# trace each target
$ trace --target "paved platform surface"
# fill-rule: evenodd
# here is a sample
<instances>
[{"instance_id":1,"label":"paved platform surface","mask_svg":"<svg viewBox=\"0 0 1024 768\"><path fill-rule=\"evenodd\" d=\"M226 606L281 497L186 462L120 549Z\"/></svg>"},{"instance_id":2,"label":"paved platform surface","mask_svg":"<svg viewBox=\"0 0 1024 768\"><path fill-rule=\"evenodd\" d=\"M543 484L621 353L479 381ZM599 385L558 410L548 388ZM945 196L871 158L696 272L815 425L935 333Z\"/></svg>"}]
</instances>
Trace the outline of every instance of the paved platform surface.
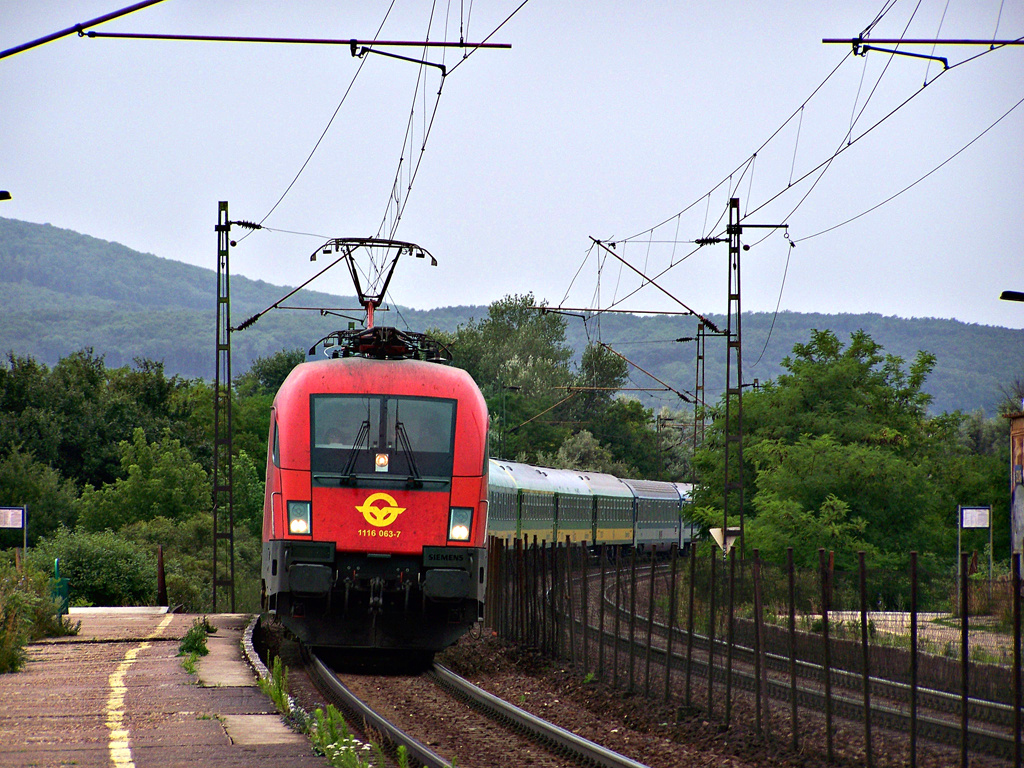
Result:
<instances>
[{"instance_id":1,"label":"paved platform surface","mask_svg":"<svg viewBox=\"0 0 1024 768\"><path fill-rule=\"evenodd\" d=\"M291 731L256 685L255 676L243 656L241 638L249 617L229 614L211 615L207 618L219 631L208 638L209 655L198 661L198 677L185 671L177 654L180 640L198 616L164 613L162 609L89 609L72 611L71 621L82 621L78 636L42 641L29 646L29 662L20 673L0 675L0 767L101 766L133 767L210 766L225 767L277 764L299 768L327 766L326 760L313 754L306 736Z\"/></svg>"}]
</instances>

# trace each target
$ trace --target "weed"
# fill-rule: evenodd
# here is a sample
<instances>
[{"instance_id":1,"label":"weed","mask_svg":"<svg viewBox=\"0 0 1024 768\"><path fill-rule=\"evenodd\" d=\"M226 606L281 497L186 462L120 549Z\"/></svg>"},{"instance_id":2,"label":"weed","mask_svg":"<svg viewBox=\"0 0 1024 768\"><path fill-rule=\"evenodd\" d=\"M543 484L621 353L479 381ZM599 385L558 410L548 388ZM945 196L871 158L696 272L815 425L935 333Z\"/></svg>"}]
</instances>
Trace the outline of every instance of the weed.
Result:
<instances>
[{"instance_id":1,"label":"weed","mask_svg":"<svg viewBox=\"0 0 1024 768\"><path fill-rule=\"evenodd\" d=\"M352 735L343 717L333 705L328 705L326 712L318 708L314 714L311 732L311 738L315 752L325 756L332 766L339 768L370 768L387 764L383 752L379 745L373 745L362 742ZM399 765L403 768L408 767L408 755L405 747L400 747L398 751Z\"/></svg>"},{"instance_id":2,"label":"weed","mask_svg":"<svg viewBox=\"0 0 1024 768\"><path fill-rule=\"evenodd\" d=\"M196 662L198 658L198 654L195 652L189 652L182 661L181 664L184 670L190 675L196 675L197 671Z\"/></svg>"},{"instance_id":3,"label":"weed","mask_svg":"<svg viewBox=\"0 0 1024 768\"><path fill-rule=\"evenodd\" d=\"M291 708L287 692L288 678L287 670L283 667L279 656L274 658L271 669L271 674L269 678L260 679L258 683L261 690L270 697L282 714L289 715Z\"/></svg>"},{"instance_id":4,"label":"weed","mask_svg":"<svg viewBox=\"0 0 1024 768\"><path fill-rule=\"evenodd\" d=\"M208 635L216 632L216 628L211 625L205 616L203 618L194 620L191 626L182 639L179 645L179 655L186 655L195 654L199 656L206 656L209 652L206 643Z\"/></svg>"}]
</instances>

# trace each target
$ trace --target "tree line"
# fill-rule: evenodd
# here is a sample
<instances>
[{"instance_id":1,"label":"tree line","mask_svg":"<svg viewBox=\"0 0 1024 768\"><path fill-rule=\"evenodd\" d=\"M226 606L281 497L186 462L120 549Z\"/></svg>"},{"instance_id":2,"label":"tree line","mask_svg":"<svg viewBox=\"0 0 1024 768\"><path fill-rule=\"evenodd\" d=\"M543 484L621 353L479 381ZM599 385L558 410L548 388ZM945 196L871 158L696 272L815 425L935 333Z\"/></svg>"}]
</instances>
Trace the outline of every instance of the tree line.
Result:
<instances>
[{"instance_id":1,"label":"tree line","mask_svg":"<svg viewBox=\"0 0 1024 768\"><path fill-rule=\"evenodd\" d=\"M936 361L923 351L909 363L884 351L866 332L855 332L846 343L828 330L815 331L782 361L784 373L743 396L746 544L778 562L792 545L801 563L814 564L818 546L834 550L837 567L850 566L858 549L870 552L876 563L899 568L914 549L941 569L954 566L957 504L993 506L996 558L1008 556L1007 420L957 412L930 417L923 386ZM163 547L170 601L195 612L210 609L212 414L213 393L209 382L166 374L161 362L138 358L131 366L110 367L88 347L49 366L10 352L0 367L0 505L29 505L29 564L51 573L55 557L71 582L72 602L99 604L140 604L155 600L155 550ZM724 429L723 402L656 412L622 389L644 380L625 359L594 339L575 362L562 315L536 310L533 295L508 296L491 305L485 318L469 320L452 331L433 331L478 383L491 410L490 455L554 467L607 472L624 477L696 482L691 516L706 527L721 525ZM291 348L259 359L233 382L237 599L242 610L257 610L264 465L270 406L276 389L305 353ZM1 562L10 563L21 532L0 531ZM695 416L708 421L703 443L692 451ZM1019 379L1003 392L1006 411L1021 394Z\"/></svg>"}]
</instances>

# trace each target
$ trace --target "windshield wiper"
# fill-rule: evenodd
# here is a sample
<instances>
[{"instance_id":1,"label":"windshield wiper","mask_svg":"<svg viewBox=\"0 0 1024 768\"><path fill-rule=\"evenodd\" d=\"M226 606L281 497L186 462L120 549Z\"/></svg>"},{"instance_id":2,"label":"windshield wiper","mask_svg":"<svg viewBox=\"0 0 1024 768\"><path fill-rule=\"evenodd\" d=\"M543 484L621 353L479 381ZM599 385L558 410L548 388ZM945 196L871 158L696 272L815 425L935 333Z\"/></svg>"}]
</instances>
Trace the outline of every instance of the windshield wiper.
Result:
<instances>
[{"instance_id":1,"label":"windshield wiper","mask_svg":"<svg viewBox=\"0 0 1024 768\"><path fill-rule=\"evenodd\" d=\"M422 486L421 476L416 463L414 454L406 430L402 421L396 421L396 442L398 443L408 462L410 471L409 481L413 488Z\"/></svg>"},{"instance_id":2,"label":"windshield wiper","mask_svg":"<svg viewBox=\"0 0 1024 768\"><path fill-rule=\"evenodd\" d=\"M360 443L365 437L368 446L368 437L370 426L370 422L368 419L363 421L361 425L351 449L350 449L346 465L342 475L349 478L353 473L360 448Z\"/></svg>"}]
</instances>

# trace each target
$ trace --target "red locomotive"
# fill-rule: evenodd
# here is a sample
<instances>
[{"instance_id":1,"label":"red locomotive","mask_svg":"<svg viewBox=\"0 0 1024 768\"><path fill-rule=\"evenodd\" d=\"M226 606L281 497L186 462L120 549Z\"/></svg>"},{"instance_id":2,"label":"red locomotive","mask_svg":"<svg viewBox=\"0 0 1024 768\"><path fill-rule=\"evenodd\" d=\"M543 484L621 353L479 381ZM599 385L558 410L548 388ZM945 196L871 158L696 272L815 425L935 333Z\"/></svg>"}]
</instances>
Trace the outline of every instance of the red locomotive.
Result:
<instances>
[{"instance_id":1,"label":"red locomotive","mask_svg":"<svg viewBox=\"0 0 1024 768\"><path fill-rule=\"evenodd\" d=\"M444 351L427 337L382 326L359 331L336 332L322 341L331 358L297 365L282 385L272 407L267 463L262 572L264 606L304 643L319 647L411 651L427 657L452 643L483 615L488 464L486 445L488 418L485 400L467 372L447 366Z\"/></svg>"}]
</instances>

